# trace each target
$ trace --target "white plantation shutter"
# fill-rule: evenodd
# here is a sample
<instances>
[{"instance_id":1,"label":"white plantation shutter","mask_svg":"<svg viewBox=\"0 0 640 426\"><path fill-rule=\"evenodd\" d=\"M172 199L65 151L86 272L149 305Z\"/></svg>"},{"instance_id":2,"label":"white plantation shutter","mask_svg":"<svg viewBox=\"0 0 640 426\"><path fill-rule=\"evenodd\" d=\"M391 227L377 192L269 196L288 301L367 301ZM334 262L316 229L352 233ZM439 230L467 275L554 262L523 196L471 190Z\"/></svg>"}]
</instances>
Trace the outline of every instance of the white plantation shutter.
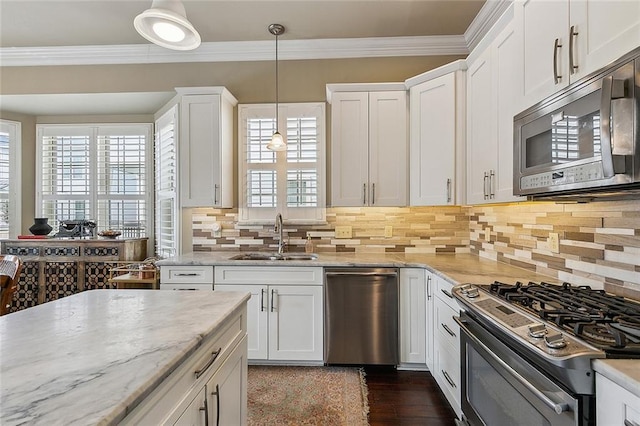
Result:
<instances>
[{"instance_id":1,"label":"white plantation shutter","mask_svg":"<svg viewBox=\"0 0 640 426\"><path fill-rule=\"evenodd\" d=\"M92 126L80 125L38 125L38 142L40 155L38 159L39 189L37 193L38 203L38 217L48 217L55 231L59 220L76 220L85 219L97 221L99 230L110 229L121 230L125 237L147 237L147 227L151 220L147 207L151 199L151 132L151 125L146 124L132 125L109 124Z\"/></svg>"},{"instance_id":2,"label":"white plantation shutter","mask_svg":"<svg viewBox=\"0 0 640 426\"><path fill-rule=\"evenodd\" d=\"M302 223L309 222L321 222L325 220L325 112L323 103L304 103L300 104L280 104L279 118L281 122L278 127L285 136L288 150L280 152L269 151L266 146L275 130L275 105L239 105L239 132L240 220L246 222L268 223L274 221L276 213L281 212L285 220Z\"/></svg>"},{"instance_id":3,"label":"white plantation shutter","mask_svg":"<svg viewBox=\"0 0 640 426\"><path fill-rule=\"evenodd\" d=\"M173 107L156 121L155 150L155 160L156 206L155 212L156 230L156 254L161 257L168 257L178 253L178 232L177 195L177 145L175 124L177 120L177 107Z\"/></svg>"},{"instance_id":4,"label":"white plantation shutter","mask_svg":"<svg viewBox=\"0 0 640 426\"><path fill-rule=\"evenodd\" d=\"M0 120L0 238L6 238L15 237L20 233L21 223L21 205L20 201L21 185L20 150L21 144L21 123L5 120Z\"/></svg>"}]
</instances>

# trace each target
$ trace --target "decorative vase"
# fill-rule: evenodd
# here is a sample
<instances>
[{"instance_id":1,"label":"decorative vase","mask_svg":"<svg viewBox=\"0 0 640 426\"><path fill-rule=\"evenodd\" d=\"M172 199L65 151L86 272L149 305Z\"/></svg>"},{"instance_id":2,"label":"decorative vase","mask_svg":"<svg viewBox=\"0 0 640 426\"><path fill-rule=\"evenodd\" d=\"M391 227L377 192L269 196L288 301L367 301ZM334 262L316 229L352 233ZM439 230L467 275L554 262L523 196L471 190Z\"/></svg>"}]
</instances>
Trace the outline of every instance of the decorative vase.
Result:
<instances>
[{"instance_id":1,"label":"decorative vase","mask_svg":"<svg viewBox=\"0 0 640 426\"><path fill-rule=\"evenodd\" d=\"M52 231L52 227L48 223L48 218L34 218L34 224L28 230L34 235L48 235Z\"/></svg>"}]
</instances>

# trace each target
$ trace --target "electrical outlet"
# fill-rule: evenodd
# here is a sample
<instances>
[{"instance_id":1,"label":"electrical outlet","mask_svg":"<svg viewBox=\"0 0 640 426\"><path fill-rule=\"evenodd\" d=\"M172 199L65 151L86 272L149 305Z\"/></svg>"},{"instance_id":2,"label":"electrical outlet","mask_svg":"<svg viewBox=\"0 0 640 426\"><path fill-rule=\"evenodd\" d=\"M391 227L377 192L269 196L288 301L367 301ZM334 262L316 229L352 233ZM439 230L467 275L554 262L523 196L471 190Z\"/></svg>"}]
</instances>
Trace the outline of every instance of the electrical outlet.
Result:
<instances>
[{"instance_id":1,"label":"electrical outlet","mask_svg":"<svg viewBox=\"0 0 640 426\"><path fill-rule=\"evenodd\" d=\"M557 233L549 233L548 240L549 250L555 253L559 253L559 234Z\"/></svg>"},{"instance_id":2,"label":"electrical outlet","mask_svg":"<svg viewBox=\"0 0 640 426\"><path fill-rule=\"evenodd\" d=\"M393 234L393 227L391 226L385 226L384 231L384 237L387 238L392 238Z\"/></svg>"},{"instance_id":3,"label":"electrical outlet","mask_svg":"<svg viewBox=\"0 0 640 426\"><path fill-rule=\"evenodd\" d=\"M485 241L490 242L491 240L491 232L490 228L485 228Z\"/></svg>"},{"instance_id":4,"label":"electrical outlet","mask_svg":"<svg viewBox=\"0 0 640 426\"><path fill-rule=\"evenodd\" d=\"M335 237L338 238L348 238L346 239L352 238L352 227L350 226L336 226L335 229Z\"/></svg>"}]
</instances>

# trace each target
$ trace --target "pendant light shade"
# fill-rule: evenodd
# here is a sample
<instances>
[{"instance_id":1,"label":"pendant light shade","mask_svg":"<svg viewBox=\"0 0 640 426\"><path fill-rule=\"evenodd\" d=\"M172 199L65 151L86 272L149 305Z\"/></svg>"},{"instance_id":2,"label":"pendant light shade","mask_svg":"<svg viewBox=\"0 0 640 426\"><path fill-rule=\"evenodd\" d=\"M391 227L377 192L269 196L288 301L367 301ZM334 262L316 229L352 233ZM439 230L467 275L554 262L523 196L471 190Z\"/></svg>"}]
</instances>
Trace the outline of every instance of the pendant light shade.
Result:
<instances>
[{"instance_id":1,"label":"pendant light shade","mask_svg":"<svg viewBox=\"0 0 640 426\"><path fill-rule=\"evenodd\" d=\"M276 120L275 131L270 142L267 145L267 149L274 151L281 151L286 150L287 146L284 137L279 133L278 128L279 117L278 110L278 93L279 89L278 80L278 36L285 32L284 26L277 24L272 24L267 28L271 34L275 36L275 78L276 98L275 102L276 114Z\"/></svg>"},{"instance_id":2,"label":"pendant light shade","mask_svg":"<svg viewBox=\"0 0 640 426\"><path fill-rule=\"evenodd\" d=\"M186 17L186 12L184 6L180 0L153 0L151 8L146 10L134 18L134 26L138 33L151 42L163 47L175 50L192 50L198 47L201 42L201 37Z\"/></svg>"}]
</instances>

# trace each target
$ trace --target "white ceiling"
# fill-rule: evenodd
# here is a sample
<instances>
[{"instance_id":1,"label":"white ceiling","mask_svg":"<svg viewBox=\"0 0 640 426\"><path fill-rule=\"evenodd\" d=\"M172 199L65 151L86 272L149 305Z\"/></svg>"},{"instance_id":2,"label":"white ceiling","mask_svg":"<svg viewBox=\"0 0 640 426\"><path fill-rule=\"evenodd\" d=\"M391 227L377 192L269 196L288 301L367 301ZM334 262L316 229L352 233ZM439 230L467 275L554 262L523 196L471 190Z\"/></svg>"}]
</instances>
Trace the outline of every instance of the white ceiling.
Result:
<instances>
[{"instance_id":1,"label":"white ceiling","mask_svg":"<svg viewBox=\"0 0 640 426\"><path fill-rule=\"evenodd\" d=\"M53 59L89 63L126 63L124 58L156 57L155 61L199 61L225 57L236 58L241 54L254 60L271 59L273 53L264 47L264 43L272 44L273 36L266 30L270 23L281 23L287 28L280 38L284 48L280 58L286 59L289 47L299 55L314 49L322 55L350 55L365 49L380 56L410 55L434 40L435 51L441 54L461 54L458 42L458 51L445 51L455 45L445 36L456 36L455 42L462 38L462 49L467 49L463 36L484 5L486 0L195 0L183 0L188 18L201 35L204 45L192 52L176 52L151 45L134 30L133 17L151 7L152 0L0 0L0 66L8 66L16 56L21 60L37 60L24 65L61 65L65 62L47 63ZM0 109L34 115L144 114L156 110L172 97L173 93L154 93L14 95L3 95L0 86ZM491 4L502 3L508 0L490 0Z\"/></svg>"}]
</instances>

